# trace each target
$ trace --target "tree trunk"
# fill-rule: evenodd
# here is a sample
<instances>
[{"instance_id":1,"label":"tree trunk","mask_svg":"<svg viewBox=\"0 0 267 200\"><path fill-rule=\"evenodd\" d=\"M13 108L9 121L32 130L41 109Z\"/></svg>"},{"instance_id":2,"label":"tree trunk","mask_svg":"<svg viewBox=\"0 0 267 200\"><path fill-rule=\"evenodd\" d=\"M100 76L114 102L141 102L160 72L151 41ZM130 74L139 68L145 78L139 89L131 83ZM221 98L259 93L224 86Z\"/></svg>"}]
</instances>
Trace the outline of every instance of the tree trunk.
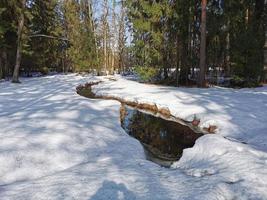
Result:
<instances>
[{"instance_id":1,"label":"tree trunk","mask_svg":"<svg viewBox=\"0 0 267 200\"><path fill-rule=\"evenodd\" d=\"M111 66L111 73L113 76L114 72L115 60L115 53L113 49L112 53L111 57L112 55Z\"/></svg>"},{"instance_id":2,"label":"tree trunk","mask_svg":"<svg viewBox=\"0 0 267 200\"><path fill-rule=\"evenodd\" d=\"M111 57L111 74L114 74L115 60L116 44L115 45L116 41L117 30L116 23L116 15L115 11L116 7L116 1L114 0L112 2L113 5L112 10L112 25L113 29L112 27L113 32L112 35L113 35L112 40Z\"/></svg>"},{"instance_id":3,"label":"tree trunk","mask_svg":"<svg viewBox=\"0 0 267 200\"><path fill-rule=\"evenodd\" d=\"M98 48L96 36L95 25L93 17L93 11L92 4L92 0L88 0L88 12L90 19L90 26L93 33L93 38L94 42L95 50L97 65L97 70L99 74L99 57Z\"/></svg>"},{"instance_id":4,"label":"tree trunk","mask_svg":"<svg viewBox=\"0 0 267 200\"><path fill-rule=\"evenodd\" d=\"M106 23L104 26L104 65L105 75L107 72L107 38L106 27Z\"/></svg>"},{"instance_id":5,"label":"tree trunk","mask_svg":"<svg viewBox=\"0 0 267 200\"><path fill-rule=\"evenodd\" d=\"M2 60L2 55L1 54L3 53L0 52L0 80L5 78L4 73L4 68Z\"/></svg>"},{"instance_id":6,"label":"tree trunk","mask_svg":"<svg viewBox=\"0 0 267 200\"><path fill-rule=\"evenodd\" d=\"M225 65L225 69L224 67L225 74L226 76L230 76L231 74L230 58L230 20L228 17L227 22L227 31L226 38L225 42L226 40L225 55L224 61Z\"/></svg>"},{"instance_id":7,"label":"tree trunk","mask_svg":"<svg viewBox=\"0 0 267 200\"><path fill-rule=\"evenodd\" d=\"M21 5L22 7L20 15L18 22L17 39L17 43L16 60L15 67L14 69L12 81L14 83L19 83L19 72L21 60L21 55L22 37L22 32L24 25L24 11L26 4L26 0L21 0L22 5Z\"/></svg>"},{"instance_id":8,"label":"tree trunk","mask_svg":"<svg viewBox=\"0 0 267 200\"><path fill-rule=\"evenodd\" d=\"M181 41L180 44L180 60L181 64L180 71L180 84L184 85L188 85L188 68L189 70L188 66L187 53L187 43L186 45L185 41Z\"/></svg>"},{"instance_id":9,"label":"tree trunk","mask_svg":"<svg viewBox=\"0 0 267 200\"><path fill-rule=\"evenodd\" d=\"M265 39L264 54L264 66L263 79L262 77L263 81L267 82L267 28L265 31Z\"/></svg>"},{"instance_id":10,"label":"tree trunk","mask_svg":"<svg viewBox=\"0 0 267 200\"><path fill-rule=\"evenodd\" d=\"M19 38L18 41L16 55L16 62L13 74L12 82L15 83L20 83L19 78L19 72L21 60L21 42Z\"/></svg>"},{"instance_id":11,"label":"tree trunk","mask_svg":"<svg viewBox=\"0 0 267 200\"><path fill-rule=\"evenodd\" d=\"M1 56L0 61L1 59L0 63L0 67L2 71L2 78L4 79L9 75L8 72L8 60L7 55L6 48L4 47L1 53L0 58Z\"/></svg>"},{"instance_id":12,"label":"tree trunk","mask_svg":"<svg viewBox=\"0 0 267 200\"><path fill-rule=\"evenodd\" d=\"M253 32L255 31L257 38L262 42L258 42L258 52L255 53L258 57L260 54L260 58L257 59L261 61L259 63L261 73L259 75L258 80L262 81L266 78L267 74L267 28L266 24L267 16L265 13L266 13L267 4L267 0L256 0L255 3L255 13L253 19ZM262 50L263 48L263 52Z\"/></svg>"},{"instance_id":13,"label":"tree trunk","mask_svg":"<svg viewBox=\"0 0 267 200\"><path fill-rule=\"evenodd\" d=\"M168 77L168 69L169 65L168 52L166 45L165 44L162 50L163 60L163 64L162 62L163 66L163 71L164 79L167 79ZM164 43L167 43L166 39L165 41L164 39Z\"/></svg>"},{"instance_id":14,"label":"tree trunk","mask_svg":"<svg viewBox=\"0 0 267 200\"><path fill-rule=\"evenodd\" d=\"M177 60L176 67L176 86L178 87L180 83L179 82L180 78L181 62L181 53L182 49L181 42L178 36L177 37L177 44L176 42L177 48L176 47L177 51L176 49L177 53L177 57L176 60L177 58L176 62Z\"/></svg>"},{"instance_id":15,"label":"tree trunk","mask_svg":"<svg viewBox=\"0 0 267 200\"><path fill-rule=\"evenodd\" d=\"M198 87L205 87L205 82L206 64L206 12L207 0L202 0L202 4L201 21L201 35L200 52L200 70L198 80Z\"/></svg>"},{"instance_id":16,"label":"tree trunk","mask_svg":"<svg viewBox=\"0 0 267 200\"><path fill-rule=\"evenodd\" d=\"M267 82L267 26L265 26L265 31L264 29L265 33L265 38L264 53L264 66L263 79L262 77L263 81ZM266 8L267 4L267 0L265 0L264 4L264 8ZM264 18L265 20L267 19L267 15L266 14Z\"/></svg>"},{"instance_id":17,"label":"tree trunk","mask_svg":"<svg viewBox=\"0 0 267 200\"><path fill-rule=\"evenodd\" d=\"M108 32L108 23L107 19L108 15L108 1L106 0L104 0L104 19L103 23L104 27L103 28L104 34L103 41L104 39L103 43L104 42L103 46L104 50L104 65L105 75L107 75L107 71L108 55L107 48Z\"/></svg>"},{"instance_id":18,"label":"tree trunk","mask_svg":"<svg viewBox=\"0 0 267 200\"><path fill-rule=\"evenodd\" d=\"M125 33L124 18L125 16L124 3L122 0L121 2L120 18L119 23L119 50L118 48L119 52L119 56L118 54L119 58L119 73L124 73L124 53L125 47L124 49L125 41ZM144 52L145 54L145 49Z\"/></svg>"},{"instance_id":19,"label":"tree trunk","mask_svg":"<svg viewBox=\"0 0 267 200\"><path fill-rule=\"evenodd\" d=\"M166 55L164 55L163 64L164 62L163 66L164 65L163 70L164 74L163 72L164 76L164 79L167 79L168 77L168 63ZM166 54L165 52L164 54Z\"/></svg>"}]
</instances>

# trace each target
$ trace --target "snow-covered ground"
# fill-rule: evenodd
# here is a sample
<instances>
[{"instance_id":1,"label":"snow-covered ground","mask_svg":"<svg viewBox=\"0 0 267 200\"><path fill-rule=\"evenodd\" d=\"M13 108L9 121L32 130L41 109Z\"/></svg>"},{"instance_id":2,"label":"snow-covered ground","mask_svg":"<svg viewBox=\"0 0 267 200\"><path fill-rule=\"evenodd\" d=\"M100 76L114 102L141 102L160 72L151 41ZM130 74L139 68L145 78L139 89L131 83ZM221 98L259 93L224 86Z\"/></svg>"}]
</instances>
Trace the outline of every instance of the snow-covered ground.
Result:
<instances>
[{"instance_id":1,"label":"snow-covered ground","mask_svg":"<svg viewBox=\"0 0 267 200\"><path fill-rule=\"evenodd\" d=\"M267 199L267 122L266 118L267 98L267 88L235 90L218 88L206 89L187 89L145 85L119 78L117 82L101 79L105 82L93 87L98 92L144 102L156 103L158 107L168 107L173 115L188 120L193 114L197 114L202 120L202 126L213 122L220 127L216 135L206 135L198 139L194 147L185 150L181 159L171 169L163 168L145 159L142 147L138 141L128 136L120 126L119 117L119 103L111 100L92 100L84 98L76 94L75 87L80 83L84 83L96 78L71 75L55 75L41 78L22 79L23 83L18 85L7 82L0 83L0 199L23 199L83 199L87 200L124 199L199 199L203 200L224 199Z\"/></svg>"},{"instance_id":2,"label":"snow-covered ground","mask_svg":"<svg viewBox=\"0 0 267 200\"><path fill-rule=\"evenodd\" d=\"M119 81L106 81L107 79L103 78L101 79L105 82L93 87L93 91L98 95L102 95L122 98L129 101L133 101L141 103L155 104L159 108L168 108L175 117L190 121L193 119L194 115L201 119L200 127L207 127L210 125L216 125L218 128L216 132L221 135L229 138L248 143L256 148L267 152L267 86L265 87L253 89L231 89L215 87L207 89L191 88L184 88L168 87L142 84L124 79L118 76L115 78Z\"/></svg>"}]
</instances>

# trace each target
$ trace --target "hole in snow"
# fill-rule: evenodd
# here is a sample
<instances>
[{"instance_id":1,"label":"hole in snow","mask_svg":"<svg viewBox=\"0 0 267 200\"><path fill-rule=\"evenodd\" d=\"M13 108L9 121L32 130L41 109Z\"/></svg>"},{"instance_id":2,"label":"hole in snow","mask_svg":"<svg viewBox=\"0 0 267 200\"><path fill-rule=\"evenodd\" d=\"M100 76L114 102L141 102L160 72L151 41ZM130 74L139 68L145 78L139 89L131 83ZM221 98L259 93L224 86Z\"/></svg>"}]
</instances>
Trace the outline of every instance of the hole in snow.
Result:
<instances>
[{"instance_id":1,"label":"hole in snow","mask_svg":"<svg viewBox=\"0 0 267 200\"><path fill-rule=\"evenodd\" d=\"M186 126L175 122L166 120L155 116L151 113L145 112L129 106L122 104L120 111L121 125L124 130L131 136L139 140L143 146L147 159L160 165L166 167L170 167L171 164L179 159L182 155L183 149L188 148L193 146L197 138L198 138L204 134L194 132L193 130Z\"/></svg>"}]
</instances>

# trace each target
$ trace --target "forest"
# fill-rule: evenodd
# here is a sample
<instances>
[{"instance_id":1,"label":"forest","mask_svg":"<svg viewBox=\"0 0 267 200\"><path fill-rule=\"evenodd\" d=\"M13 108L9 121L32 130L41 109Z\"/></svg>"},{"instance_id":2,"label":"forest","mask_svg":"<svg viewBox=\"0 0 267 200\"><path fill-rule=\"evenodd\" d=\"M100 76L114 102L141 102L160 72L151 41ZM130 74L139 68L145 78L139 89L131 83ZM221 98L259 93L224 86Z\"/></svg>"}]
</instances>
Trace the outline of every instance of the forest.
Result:
<instances>
[{"instance_id":1,"label":"forest","mask_svg":"<svg viewBox=\"0 0 267 200\"><path fill-rule=\"evenodd\" d=\"M267 200L267 0L0 0L0 200Z\"/></svg>"},{"instance_id":2,"label":"forest","mask_svg":"<svg viewBox=\"0 0 267 200\"><path fill-rule=\"evenodd\" d=\"M18 75L30 76L35 72L46 74L50 72L88 72L100 75L119 73L123 74L136 73L145 81L177 86L182 85L197 85L203 88L209 84L245 87L254 87L266 80L266 63L264 69L264 48L266 36L266 2L262 0L204 0L200 1L164 0L103 0L99 1L89 0L47 0L0 0L0 75L3 79L13 76L13 82L19 82Z\"/></svg>"}]
</instances>

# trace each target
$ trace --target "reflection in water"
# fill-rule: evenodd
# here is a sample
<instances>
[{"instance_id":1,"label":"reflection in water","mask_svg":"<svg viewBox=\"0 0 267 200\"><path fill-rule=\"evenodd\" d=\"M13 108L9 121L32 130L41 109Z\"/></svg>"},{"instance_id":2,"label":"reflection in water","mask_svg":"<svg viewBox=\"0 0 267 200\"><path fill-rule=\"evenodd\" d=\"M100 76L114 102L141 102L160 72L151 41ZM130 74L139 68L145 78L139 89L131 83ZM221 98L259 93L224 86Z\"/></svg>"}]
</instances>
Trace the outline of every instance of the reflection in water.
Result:
<instances>
[{"instance_id":1,"label":"reflection in water","mask_svg":"<svg viewBox=\"0 0 267 200\"><path fill-rule=\"evenodd\" d=\"M180 124L176 122L166 120L138 110L128 106L122 105L120 112L121 116L121 125L124 130L130 135L135 138L139 140L143 146L148 160L152 161L163 166L170 166L173 162L177 160L181 157L183 149L191 147L194 145L196 139L203 135L200 133L196 133L188 127Z\"/></svg>"}]
</instances>

